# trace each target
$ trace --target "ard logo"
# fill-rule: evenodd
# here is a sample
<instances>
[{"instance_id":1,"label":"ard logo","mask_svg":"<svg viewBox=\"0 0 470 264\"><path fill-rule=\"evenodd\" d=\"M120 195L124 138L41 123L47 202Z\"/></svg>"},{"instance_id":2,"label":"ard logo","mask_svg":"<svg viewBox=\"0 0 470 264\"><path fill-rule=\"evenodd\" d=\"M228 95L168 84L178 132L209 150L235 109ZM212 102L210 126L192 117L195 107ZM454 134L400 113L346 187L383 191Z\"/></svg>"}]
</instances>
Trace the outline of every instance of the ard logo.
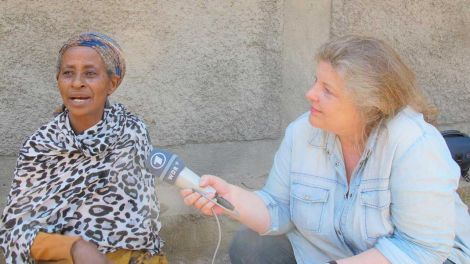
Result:
<instances>
[{"instance_id":1,"label":"ard logo","mask_svg":"<svg viewBox=\"0 0 470 264\"><path fill-rule=\"evenodd\" d=\"M160 152L157 152L152 155L150 162L151 167L157 170L161 169L165 164L166 162L166 158L164 154Z\"/></svg>"}]
</instances>

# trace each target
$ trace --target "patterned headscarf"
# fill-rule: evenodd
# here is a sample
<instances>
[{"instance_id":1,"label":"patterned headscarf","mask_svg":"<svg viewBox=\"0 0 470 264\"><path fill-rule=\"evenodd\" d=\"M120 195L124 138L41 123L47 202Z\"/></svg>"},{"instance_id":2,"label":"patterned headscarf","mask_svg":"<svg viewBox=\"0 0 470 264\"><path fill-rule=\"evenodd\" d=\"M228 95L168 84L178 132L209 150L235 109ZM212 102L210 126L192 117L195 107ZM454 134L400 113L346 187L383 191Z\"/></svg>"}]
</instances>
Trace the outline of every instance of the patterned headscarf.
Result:
<instances>
[{"instance_id":1,"label":"patterned headscarf","mask_svg":"<svg viewBox=\"0 0 470 264\"><path fill-rule=\"evenodd\" d=\"M66 41L60 50L59 53L57 65L57 77L60 71L61 61L63 55L68 48L76 46L81 46L93 48L102 58L106 66L108 73L120 77L117 85L119 86L125 74L126 70L125 60L123 55L123 51L116 41L109 37L101 33L95 32L86 32L72 37Z\"/></svg>"}]
</instances>

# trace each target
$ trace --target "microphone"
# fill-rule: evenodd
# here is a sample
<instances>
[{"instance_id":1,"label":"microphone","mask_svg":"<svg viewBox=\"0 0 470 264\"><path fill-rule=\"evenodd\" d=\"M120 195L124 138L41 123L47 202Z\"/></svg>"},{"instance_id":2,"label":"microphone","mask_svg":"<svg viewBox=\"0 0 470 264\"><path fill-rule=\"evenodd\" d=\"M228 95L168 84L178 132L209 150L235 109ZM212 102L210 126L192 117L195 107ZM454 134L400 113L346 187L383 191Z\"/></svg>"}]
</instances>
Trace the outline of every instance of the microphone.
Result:
<instances>
[{"instance_id":1,"label":"microphone","mask_svg":"<svg viewBox=\"0 0 470 264\"><path fill-rule=\"evenodd\" d=\"M154 148L150 154L146 162L147 168L151 173L166 182L181 188L188 188L199 193L204 197L215 203L230 213L236 213L234 206L227 200L217 194L216 190L209 186L203 188L199 186L200 178L199 176L185 166L184 162L175 154L168 151ZM209 193L215 195L213 199L208 198Z\"/></svg>"}]
</instances>

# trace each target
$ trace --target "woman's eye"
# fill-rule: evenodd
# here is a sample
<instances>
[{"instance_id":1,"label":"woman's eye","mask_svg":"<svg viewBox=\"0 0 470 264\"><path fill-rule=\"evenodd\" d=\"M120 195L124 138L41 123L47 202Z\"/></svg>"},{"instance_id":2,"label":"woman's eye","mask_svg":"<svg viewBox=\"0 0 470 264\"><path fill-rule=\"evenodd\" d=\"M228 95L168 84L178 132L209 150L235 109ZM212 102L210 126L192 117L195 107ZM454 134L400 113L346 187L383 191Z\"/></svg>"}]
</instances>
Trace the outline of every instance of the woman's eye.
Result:
<instances>
[{"instance_id":1,"label":"woman's eye","mask_svg":"<svg viewBox=\"0 0 470 264\"><path fill-rule=\"evenodd\" d=\"M73 74L72 71L71 71L65 70L67 71L63 71L62 74L64 76L71 76Z\"/></svg>"},{"instance_id":2,"label":"woman's eye","mask_svg":"<svg viewBox=\"0 0 470 264\"><path fill-rule=\"evenodd\" d=\"M326 87L324 87L324 92L329 95L332 94L330 90L331 89L329 89Z\"/></svg>"},{"instance_id":3,"label":"woman's eye","mask_svg":"<svg viewBox=\"0 0 470 264\"><path fill-rule=\"evenodd\" d=\"M88 77L92 77L96 76L96 72L88 71L90 72L86 72L86 76Z\"/></svg>"}]
</instances>

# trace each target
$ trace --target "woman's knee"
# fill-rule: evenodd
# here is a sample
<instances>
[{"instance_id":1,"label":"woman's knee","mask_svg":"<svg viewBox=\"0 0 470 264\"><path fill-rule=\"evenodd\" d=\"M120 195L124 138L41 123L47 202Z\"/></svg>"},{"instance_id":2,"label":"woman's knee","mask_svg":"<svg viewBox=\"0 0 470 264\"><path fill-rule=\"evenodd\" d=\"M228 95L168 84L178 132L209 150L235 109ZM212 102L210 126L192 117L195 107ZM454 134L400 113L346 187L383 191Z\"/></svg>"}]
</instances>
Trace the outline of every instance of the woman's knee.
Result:
<instances>
[{"instance_id":1,"label":"woman's knee","mask_svg":"<svg viewBox=\"0 0 470 264\"><path fill-rule=\"evenodd\" d=\"M260 250L259 248L260 242L260 236L255 232L251 230L247 229L241 229L235 233L234 237L231 243L229 250L229 255L232 263L248 263L247 260L254 258L256 258L255 254L259 254Z\"/></svg>"},{"instance_id":2,"label":"woman's knee","mask_svg":"<svg viewBox=\"0 0 470 264\"><path fill-rule=\"evenodd\" d=\"M229 250L230 259L233 264L246 263L296 263L292 247L287 237L283 235L275 236L261 236L257 233L248 229L243 229L236 232Z\"/></svg>"}]
</instances>

